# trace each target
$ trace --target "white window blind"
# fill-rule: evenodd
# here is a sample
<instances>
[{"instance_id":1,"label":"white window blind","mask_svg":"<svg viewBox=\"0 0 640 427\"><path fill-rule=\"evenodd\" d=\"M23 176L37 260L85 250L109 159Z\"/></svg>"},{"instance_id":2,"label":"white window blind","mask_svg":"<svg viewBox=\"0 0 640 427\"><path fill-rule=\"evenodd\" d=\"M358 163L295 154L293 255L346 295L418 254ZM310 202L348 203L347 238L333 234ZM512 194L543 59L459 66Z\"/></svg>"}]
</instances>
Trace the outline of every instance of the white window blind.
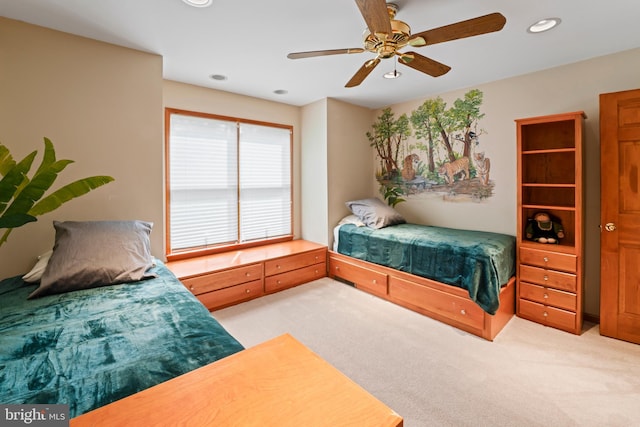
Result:
<instances>
[{"instance_id":1,"label":"white window blind","mask_svg":"<svg viewBox=\"0 0 640 427\"><path fill-rule=\"evenodd\" d=\"M291 234L291 156L290 129L243 123L237 121L170 113L168 170L169 176L169 242L171 252L222 245L229 245Z\"/></svg>"},{"instance_id":2,"label":"white window blind","mask_svg":"<svg viewBox=\"0 0 640 427\"><path fill-rule=\"evenodd\" d=\"M290 133L288 129L276 128L246 124L240 124L240 234L242 242L286 235L291 233L291 225L290 142Z\"/></svg>"}]
</instances>

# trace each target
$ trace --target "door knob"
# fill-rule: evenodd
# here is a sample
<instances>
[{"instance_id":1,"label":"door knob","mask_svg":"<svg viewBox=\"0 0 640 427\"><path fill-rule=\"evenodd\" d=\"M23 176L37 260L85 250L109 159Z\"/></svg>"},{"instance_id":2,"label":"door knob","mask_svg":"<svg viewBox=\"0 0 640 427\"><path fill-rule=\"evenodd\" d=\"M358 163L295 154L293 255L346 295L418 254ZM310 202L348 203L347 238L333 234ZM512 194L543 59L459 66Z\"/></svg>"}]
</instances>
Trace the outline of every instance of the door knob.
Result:
<instances>
[{"instance_id":1,"label":"door knob","mask_svg":"<svg viewBox=\"0 0 640 427\"><path fill-rule=\"evenodd\" d=\"M605 230L609 232L616 230L616 225L613 223L608 223L606 224L605 225Z\"/></svg>"}]
</instances>

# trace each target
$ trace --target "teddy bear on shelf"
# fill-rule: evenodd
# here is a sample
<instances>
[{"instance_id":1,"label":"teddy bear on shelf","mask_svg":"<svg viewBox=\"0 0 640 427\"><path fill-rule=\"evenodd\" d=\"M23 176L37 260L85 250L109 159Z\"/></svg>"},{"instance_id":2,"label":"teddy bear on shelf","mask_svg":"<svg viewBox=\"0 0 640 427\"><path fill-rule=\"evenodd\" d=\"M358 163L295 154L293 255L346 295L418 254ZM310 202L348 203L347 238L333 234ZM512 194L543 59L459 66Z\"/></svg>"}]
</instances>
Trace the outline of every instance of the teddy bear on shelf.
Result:
<instances>
[{"instance_id":1,"label":"teddy bear on shelf","mask_svg":"<svg viewBox=\"0 0 640 427\"><path fill-rule=\"evenodd\" d=\"M534 215L532 219L529 219L525 232L526 238L540 243L557 244L560 239L564 238L564 231L561 224L552 220L549 214L545 212L539 212Z\"/></svg>"}]
</instances>

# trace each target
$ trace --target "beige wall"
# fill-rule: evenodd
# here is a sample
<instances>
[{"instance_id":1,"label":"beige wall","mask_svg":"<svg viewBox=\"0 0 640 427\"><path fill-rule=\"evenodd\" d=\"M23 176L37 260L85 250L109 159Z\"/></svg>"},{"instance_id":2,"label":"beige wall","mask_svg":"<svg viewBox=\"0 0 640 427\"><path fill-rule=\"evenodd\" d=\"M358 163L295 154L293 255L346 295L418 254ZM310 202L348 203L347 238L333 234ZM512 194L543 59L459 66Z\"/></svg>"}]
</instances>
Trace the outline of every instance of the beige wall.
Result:
<instances>
[{"instance_id":1,"label":"beige wall","mask_svg":"<svg viewBox=\"0 0 640 427\"><path fill-rule=\"evenodd\" d=\"M52 248L54 235L52 220L140 219L155 222L155 229L152 235L152 248L155 255L162 255L162 167L162 57L82 38L0 17L0 140L18 160L36 149L39 153L32 170L40 163L44 136L51 139L57 151L57 158L75 160L59 176L52 189L77 179L93 175L112 175L116 180L80 198L72 200L55 211L40 217L38 221L14 230L5 244L0 249L0 277L23 273L33 266L36 256Z\"/></svg>"},{"instance_id":2,"label":"beige wall","mask_svg":"<svg viewBox=\"0 0 640 427\"><path fill-rule=\"evenodd\" d=\"M333 247L333 229L339 220L350 213L345 205L346 201L370 196L369 180L374 171L370 161L373 155L365 135L367 129L370 125L371 110L333 99L324 99L303 107L302 188L303 224L302 237Z\"/></svg>"},{"instance_id":3,"label":"beige wall","mask_svg":"<svg viewBox=\"0 0 640 427\"><path fill-rule=\"evenodd\" d=\"M374 172L370 160L373 154L365 135L367 128L370 124L372 110L332 99L324 99L303 107L302 158L302 205L302 237L331 247L333 243L333 229L339 220L350 213L344 201L370 197L369 179Z\"/></svg>"},{"instance_id":4,"label":"beige wall","mask_svg":"<svg viewBox=\"0 0 640 427\"><path fill-rule=\"evenodd\" d=\"M327 99L323 99L302 107L302 140L301 167L303 171L301 179L301 186L304 190L301 195L302 213L302 234L303 238L323 244L328 244L327 238L328 210L327 206L329 189L327 177L328 132L327 125L328 121L327 114Z\"/></svg>"},{"instance_id":5,"label":"beige wall","mask_svg":"<svg viewBox=\"0 0 640 427\"><path fill-rule=\"evenodd\" d=\"M346 215L350 213L345 204L349 200L355 200L371 196L369 182L370 177L374 174L372 159L374 154L366 137L366 133L371 124L371 110L335 100L329 100L328 105L328 188L330 189L328 197L328 240L329 244L333 245L333 227Z\"/></svg>"},{"instance_id":6,"label":"beige wall","mask_svg":"<svg viewBox=\"0 0 640 427\"><path fill-rule=\"evenodd\" d=\"M406 203L398 205L398 209L409 221L436 225L486 230L512 234L516 234L516 134L514 119L576 111L586 112L585 131L585 237L586 254L585 259L585 311L596 316L599 312L599 241L600 205L599 94L636 88L640 87L638 72L640 68L640 48L620 53L513 78L476 86L485 95L481 110L486 116L479 122L488 134L481 136L480 146L491 159L491 178L496 183L494 196L482 203L467 202L463 203L447 202L436 199L411 199ZM424 102L425 98L392 106L396 116L403 113L409 114ZM462 98L467 89L440 95L450 106L456 98ZM372 121L379 115L380 111L376 111Z\"/></svg>"}]
</instances>

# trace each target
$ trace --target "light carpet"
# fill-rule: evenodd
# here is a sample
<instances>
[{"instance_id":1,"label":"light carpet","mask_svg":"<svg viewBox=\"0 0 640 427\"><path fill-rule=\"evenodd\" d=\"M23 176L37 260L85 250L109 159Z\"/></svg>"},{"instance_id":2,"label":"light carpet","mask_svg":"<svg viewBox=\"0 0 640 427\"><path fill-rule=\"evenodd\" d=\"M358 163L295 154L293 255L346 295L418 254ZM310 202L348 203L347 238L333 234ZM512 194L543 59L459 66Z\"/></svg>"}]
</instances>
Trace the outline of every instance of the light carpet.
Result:
<instances>
[{"instance_id":1,"label":"light carpet","mask_svg":"<svg viewBox=\"0 0 640 427\"><path fill-rule=\"evenodd\" d=\"M588 324L580 337L514 317L492 343L330 279L324 278L307 284L214 312L214 317L247 348L285 333L289 333L402 416L405 427L454 426L640 426L640 346L600 336L597 325Z\"/></svg>"}]
</instances>

